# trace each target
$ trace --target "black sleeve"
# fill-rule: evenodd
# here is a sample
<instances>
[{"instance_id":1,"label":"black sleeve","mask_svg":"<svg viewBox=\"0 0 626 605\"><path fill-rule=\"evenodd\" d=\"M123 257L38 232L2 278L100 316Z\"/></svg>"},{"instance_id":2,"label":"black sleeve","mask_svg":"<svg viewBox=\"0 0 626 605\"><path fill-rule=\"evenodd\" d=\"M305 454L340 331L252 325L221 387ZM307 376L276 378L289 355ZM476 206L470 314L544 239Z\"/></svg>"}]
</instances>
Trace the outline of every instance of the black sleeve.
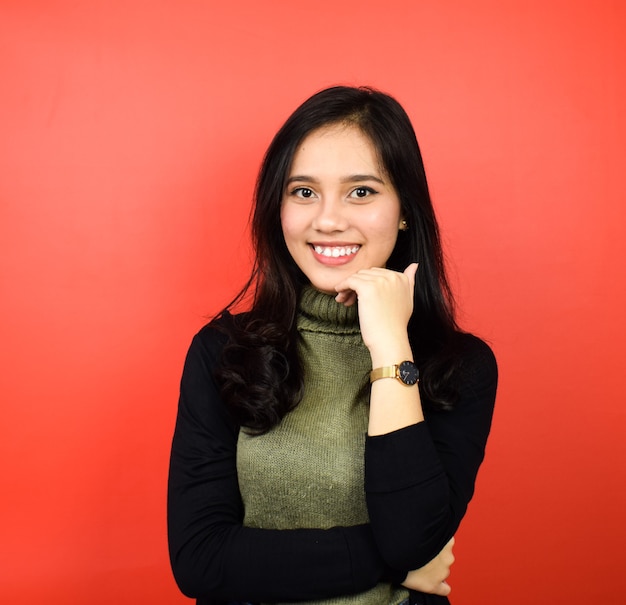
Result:
<instances>
[{"instance_id":1,"label":"black sleeve","mask_svg":"<svg viewBox=\"0 0 626 605\"><path fill-rule=\"evenodd\" d=\"M171 563L175 578L182 592L190 597L253 601L310 600L360 592L375 586L389 571L378 552L370 525L329 529L271 530L247 528L242 525L243 511L236 473L236 447L238 432L219 396L212 374L220 348L218 332L207 326L194 338L186 359L181 385L179 406L171 454L168 491L168 534Z\"/></svg>"},{"instance_id":2,"label":"black sleeve","mask_svg":"<svg viewBox=\"0 0 626 605\"><path fill-rule=\"evenodd\" d=\"M453 411L425 412L425 421L385 435L369 437L366 442L366 469L365 482L368 510L376 542L386 563L396 569L409 570L419 568L436 556L457 530L473 494L476 476L484 455L487 438L490 430L497 383L497 365L491 349L475 336L463 335L461 370L464 378L460 398Z\"/></svg>"}]
</instances>

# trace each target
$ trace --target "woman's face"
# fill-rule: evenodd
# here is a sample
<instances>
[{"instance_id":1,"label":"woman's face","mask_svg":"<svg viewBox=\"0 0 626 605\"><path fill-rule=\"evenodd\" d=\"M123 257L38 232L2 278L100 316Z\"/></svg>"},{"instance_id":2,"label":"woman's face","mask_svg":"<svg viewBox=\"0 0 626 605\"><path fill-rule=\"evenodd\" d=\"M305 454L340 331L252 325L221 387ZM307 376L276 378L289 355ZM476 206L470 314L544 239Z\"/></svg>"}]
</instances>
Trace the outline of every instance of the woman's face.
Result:
<instances>
[{"instance_id":1,"label":"woman's face","mask_svg":"<svg viewBox=\"0 0 626 605\"><path fill-rule=\"evenodd\" d=\"M355 126L339 124L326 126L312 132L300 144L294 156L282 200L281 215L282 230L287 247L293 259L315 288L328 293L336 293L335 286L345 278L362 269L385 266L395 246L401 219L401 209L398 195L381 165L372 141Z\"/></svg>"}]
</instances>

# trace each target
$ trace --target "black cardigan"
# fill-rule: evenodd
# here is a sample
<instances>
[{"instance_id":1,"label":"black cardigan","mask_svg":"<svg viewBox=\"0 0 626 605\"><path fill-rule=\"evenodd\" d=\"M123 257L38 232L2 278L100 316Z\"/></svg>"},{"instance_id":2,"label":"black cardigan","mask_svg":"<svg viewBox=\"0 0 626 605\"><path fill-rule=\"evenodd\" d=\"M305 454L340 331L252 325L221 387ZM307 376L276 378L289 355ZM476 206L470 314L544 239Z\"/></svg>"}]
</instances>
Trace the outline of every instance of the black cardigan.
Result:
<instances>
[{"instance_id":1,"label":"black cardigan","mask_svg":"<svg viewBox=\"0 0 626 605\"><path fill-rule=\"evenodd\" d=\"M181 383L179 406L171 454L168 493L168 530L171 565L180 590L201 605L232 601L287 601L320 599L365 591L383 580L400 583L409 569L417 569L437 555L457 529L474 491L475 476L481 463L491 423L497 382L497 366L491 349L476 337L464 334L461 354L467 382L461 389L461 398L452 412L434 412L425 407L425 421L382 436L367 437L365 451L365 488L370 524L328 529L268 530L243 527L243 510L236 472L236 449L239 427L233 421L219 395L213 375L225 337L209 324L195 336L187 355ZM448 603L447 598L411 592L411 603Z\"/></svg>"}]
</instances>

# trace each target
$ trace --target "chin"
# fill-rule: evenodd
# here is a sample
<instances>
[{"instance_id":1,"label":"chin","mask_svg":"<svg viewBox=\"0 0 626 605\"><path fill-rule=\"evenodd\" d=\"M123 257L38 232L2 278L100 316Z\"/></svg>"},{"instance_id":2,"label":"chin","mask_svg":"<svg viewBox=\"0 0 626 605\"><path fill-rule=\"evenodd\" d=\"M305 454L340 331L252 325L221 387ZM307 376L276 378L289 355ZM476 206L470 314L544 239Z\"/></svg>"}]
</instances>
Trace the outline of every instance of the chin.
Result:
<instances>
[{"instance_id":1,"label":"chin","mask_svg":"<svg viewBox=\"0 0 626 605\"><path fill-rule=\"evenodd\" d=\"M345 278L340 276L332 276L332 278L322 279L313 279L307 278L309 285L317 290L334 296L337 295L337 291L335 289L336 284L341 282Z\"/></svg>"},{"instance_id":2,"label":"chin","mask_svg":"<svg viewBox=\"0 0 626 605\"><path fill-rule=\"evenodd\" d=\"M310 285L317 290L326 294L332 295L335 296L337 295L337 291L333 287L329 287L329 285L327 284L320 284L312 282L310 282Z\"/></svg>"}]
</instances>

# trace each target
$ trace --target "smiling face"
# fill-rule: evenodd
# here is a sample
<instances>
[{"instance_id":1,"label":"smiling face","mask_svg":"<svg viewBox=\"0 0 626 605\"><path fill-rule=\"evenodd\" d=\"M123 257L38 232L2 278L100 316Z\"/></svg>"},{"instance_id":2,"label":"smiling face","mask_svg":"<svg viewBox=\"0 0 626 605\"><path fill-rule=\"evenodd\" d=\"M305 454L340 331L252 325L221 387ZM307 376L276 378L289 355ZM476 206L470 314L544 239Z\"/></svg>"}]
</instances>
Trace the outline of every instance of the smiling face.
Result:
<instances>
[{"instance_id":1,"label":"smiling face","mask_svg":"<svg viewBox=\"0 0 626 605\"><path fill-rule=\"evenodd\" d=\"M301 142L294 155L282 200L281 213L281 225L287 248L293 259L315 288L328 293L336 293L335 286L348 276L362 269L384 267L394 248L401 219L401 210L399 198L388 176L380 164L376 150L371 141L360 129L353 125L335 124L315 130Z\"/></svg>"}]
</instances>

